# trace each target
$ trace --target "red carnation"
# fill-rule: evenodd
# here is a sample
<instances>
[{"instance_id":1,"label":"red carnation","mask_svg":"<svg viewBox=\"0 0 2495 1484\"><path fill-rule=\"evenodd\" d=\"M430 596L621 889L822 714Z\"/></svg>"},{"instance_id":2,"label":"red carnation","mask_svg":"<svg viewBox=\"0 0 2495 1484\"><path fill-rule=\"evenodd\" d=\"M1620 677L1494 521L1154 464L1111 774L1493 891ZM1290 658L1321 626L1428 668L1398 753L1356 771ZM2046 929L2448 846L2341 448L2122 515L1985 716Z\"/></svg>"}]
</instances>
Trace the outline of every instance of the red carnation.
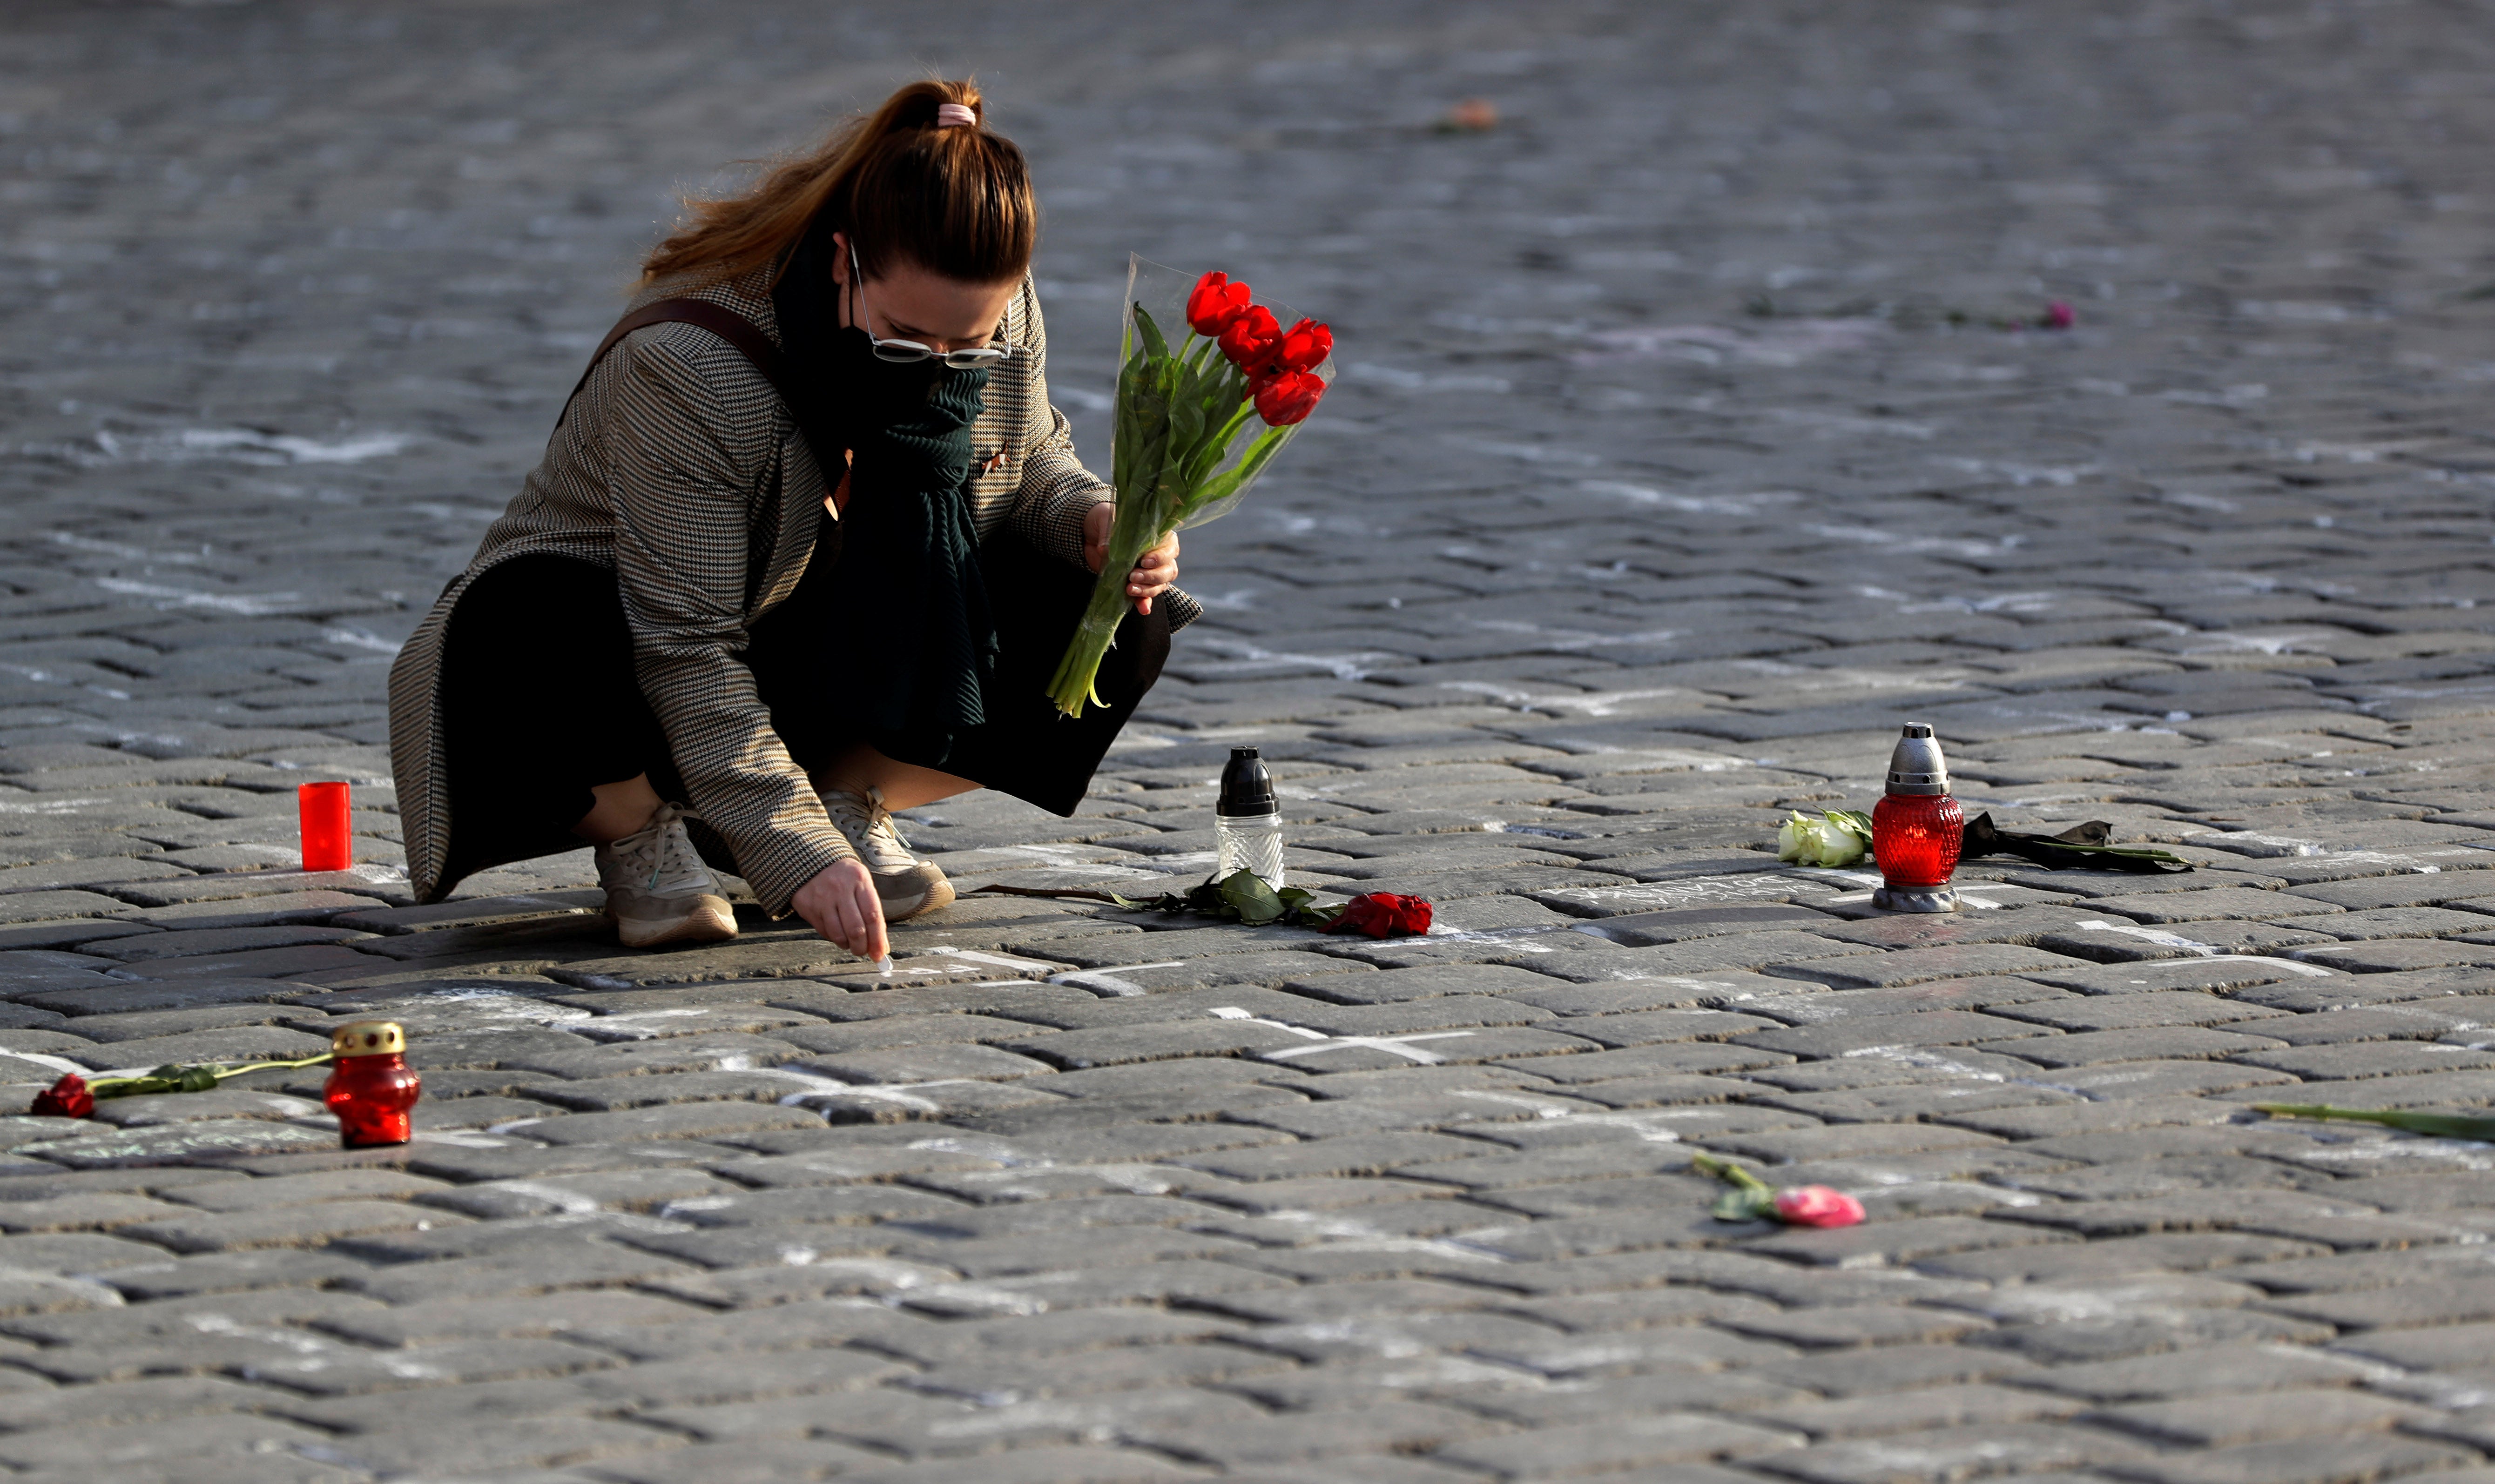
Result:
<instances>
[{"instance_id":1,"label":"red carnation","mask_svg":"<svg viewBox=\"0 0 2495 1484\"><path fill-rule=\"evenodd\" d=\"M1331 933L1354 931L1375 938L1424 934L1429 930L1434 914L1431 901L1417 896L1384 893L1359 894L1351 899L1324 931Z\"/></svg>"},{"instance_id":2,"label":"red carnation","mask_svg":"<svg viewBox=\"0 0 2495 1484\"><path fill-rule=\"evenodd\" d=\"M1190 293L1186 306L1186 317L1195 333L1209 338L1217 336L1249 309L1252 290L1245 284L1230 281L1225 273L1216 271L1205 274Z\"/></svg>"},{"instance_id":3,"label":"red carnation","mask_svg":"<svg viewBox=\"0 0 2495 1484\"><path fill-rule=\"evenodd\" d=\"M50 1088L36 1096L29 1110L31 1115L75 1118L86 1118L93 1113L95 1099L82 1076L73 1073L64 1075Z\"/></svg>"}]
</instances>

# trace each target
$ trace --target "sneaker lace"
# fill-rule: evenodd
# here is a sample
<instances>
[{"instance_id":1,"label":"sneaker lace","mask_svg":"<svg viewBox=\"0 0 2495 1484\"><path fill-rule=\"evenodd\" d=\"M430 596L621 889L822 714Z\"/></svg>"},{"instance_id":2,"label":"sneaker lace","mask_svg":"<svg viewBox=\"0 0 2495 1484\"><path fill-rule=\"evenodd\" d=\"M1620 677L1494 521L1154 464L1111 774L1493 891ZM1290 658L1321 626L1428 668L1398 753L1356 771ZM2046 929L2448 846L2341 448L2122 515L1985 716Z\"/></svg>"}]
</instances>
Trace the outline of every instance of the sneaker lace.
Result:
<instances>
[{"instance_id":1,"label":"sneaker lace","mask_svg":"<svg viewBox=\"0 0 2495 1484\"><path fill-rule=\"evenodd\" d=\"M628 860L635 876L645 875L644 889L659 893L709 889L716 882L683 827L686 821L700 822L698 813L675 803L662 803L635 842Z\"/></svg>"},{"instance_id":2,"label":"sneaker lace","mask_svg":"<svg viewBox=\"0 0 2495 1484\"><path fill-rule=\"evenodd\" d=\"M862 793L837 789L822 797L826 809L839 827L862 847L862 854L882 858L881 864L915 864L915 858L901 837L878 787L871 786ZM870 859L870 869L879 863Z\"/></svg>"}]
</instances>

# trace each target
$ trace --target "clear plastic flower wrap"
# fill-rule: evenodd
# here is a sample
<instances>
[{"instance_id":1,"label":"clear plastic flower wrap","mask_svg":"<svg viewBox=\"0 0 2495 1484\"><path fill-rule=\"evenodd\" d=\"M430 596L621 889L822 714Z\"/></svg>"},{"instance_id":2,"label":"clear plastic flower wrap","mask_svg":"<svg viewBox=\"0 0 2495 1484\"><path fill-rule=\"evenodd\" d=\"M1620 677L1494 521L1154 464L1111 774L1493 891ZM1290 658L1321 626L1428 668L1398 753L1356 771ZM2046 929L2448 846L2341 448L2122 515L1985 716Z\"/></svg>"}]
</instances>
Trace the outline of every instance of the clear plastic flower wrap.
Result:
<instances>
[{"instance_id":1,"label":"clear plastic flower wrap","mask_svg":"<svg viewBox=\"0 0 2495 1484\"><path fill-rule=\"evenodd\" d=\"M1085 703L1099 704L1093 681L1127 607L1126 581L1138 559L1173 531L1228 514L1321 399L1334 375L1330 328L1252 301L1250 289L1217 271L1194 277L1131 256L1114 415L1112 478L1118 510L1093 597L1049 687L1052 699L1064 714L1079 715Z\"/></svg>"}]
</instances>

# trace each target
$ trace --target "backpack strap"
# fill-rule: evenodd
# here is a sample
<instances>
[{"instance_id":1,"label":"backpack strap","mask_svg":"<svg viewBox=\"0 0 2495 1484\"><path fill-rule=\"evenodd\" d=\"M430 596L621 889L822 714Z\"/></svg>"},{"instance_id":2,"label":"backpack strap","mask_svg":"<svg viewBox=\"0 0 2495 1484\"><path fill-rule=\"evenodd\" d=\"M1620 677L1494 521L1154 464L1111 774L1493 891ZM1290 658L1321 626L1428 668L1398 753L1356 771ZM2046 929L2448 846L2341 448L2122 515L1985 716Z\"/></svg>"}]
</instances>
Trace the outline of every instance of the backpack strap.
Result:
<instances>
[{"instance_id":1,"label":"backpack strap","mask_svg":"<svg viewBox=\"0 0 2495 1484\"><path fill-rule=\"evenodd\" d=\"M722 306L705 300L678 297L655 301L626 314L610 330L593 353L558 415L558 425L599 363L626 335L654 323L672 322L690 323L722 339L741 352L796 414L799 403L790 390L785 360L779 348L749 319ZM835 484L835 513L845 509L847 488L845 469L835 472L821 448L814 450L826 478Z\"/></svg>"}]
</instances>

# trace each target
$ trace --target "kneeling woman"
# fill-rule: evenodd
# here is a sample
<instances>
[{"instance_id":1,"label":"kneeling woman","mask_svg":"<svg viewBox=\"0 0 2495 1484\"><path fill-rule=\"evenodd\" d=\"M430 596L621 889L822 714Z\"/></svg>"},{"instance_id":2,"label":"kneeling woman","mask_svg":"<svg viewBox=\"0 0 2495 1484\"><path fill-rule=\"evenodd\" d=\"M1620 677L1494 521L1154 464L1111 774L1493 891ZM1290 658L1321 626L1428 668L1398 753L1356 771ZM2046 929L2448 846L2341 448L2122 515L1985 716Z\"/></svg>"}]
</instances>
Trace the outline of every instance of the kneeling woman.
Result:
<instances>
[{"instance_id":1,"label":"kneeling woman","mask_svg":"<svg viewBox=\"0 0 2495 1484\"><path fill-rule=\"evenodd\" d=\"M583 376L536 471L404 649L391 676L392 745L410 872L419 900L436 900L476 870L591 844L622 941L636 946L730 938L736 924L706 861L734 868L773 917L794 910L826 938L871 959L886 953L884 924L950 902L942 872L905 848L888 814L985 785L1067 815L1196 606L1175 588L1176 542L1147 555L1129 576L1130 613L1100 677L1107 707L1065 720L1044 694L1107 547L1111 492L1075 459L1065 420L1047 401L1041 314L1029 274L1037 217L1022 153L979 123L980 95L967 81L909 85L811 156L782 165L742 197L697 204L693 224L650 255L640 294Z\"/></svg>"}]
</instances>

